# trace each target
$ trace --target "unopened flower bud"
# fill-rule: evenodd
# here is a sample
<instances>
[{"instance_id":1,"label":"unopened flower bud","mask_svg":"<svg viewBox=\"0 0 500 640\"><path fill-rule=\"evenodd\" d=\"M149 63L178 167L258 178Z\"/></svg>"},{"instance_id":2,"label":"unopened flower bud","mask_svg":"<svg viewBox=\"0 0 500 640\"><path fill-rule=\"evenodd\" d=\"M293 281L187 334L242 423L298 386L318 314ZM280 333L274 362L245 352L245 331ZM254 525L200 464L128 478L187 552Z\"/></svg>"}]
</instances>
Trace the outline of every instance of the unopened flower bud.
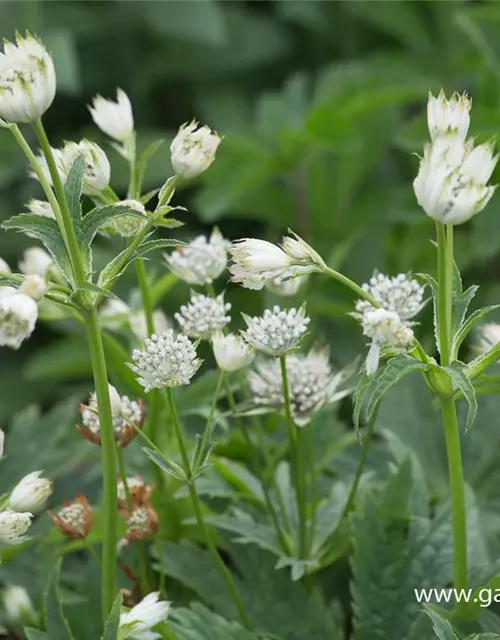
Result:
<instances>
[{"instance_id":1,"label":"unopened flower bud","mask_svg":"<svg viewBox=\"0 0 500 640\"><path fill-rule=\"evenodd\" d=\"M159 528L159 521L157 513L148 503L136 508L129 514L127 514L127 529L125 535L125 539L129 541L136 541L146 539L155 535Z\"/></svg>"},{"instance_id":2,"label":"unopened flower bud","mask_svg":"<svg viewBox=\"0 0 500 640\"><path fill-rule=\"evenodd\" d=\"M450 132L456 132L462 140L465 140L469 128L470 118L469 114L472 104L466 93L462 95L454 93L448 101L442 89L436 99L430 92L427 107L427 115L429 131L432 140L440 136L445 135Z\"/></svg>"},{"instance_id":3,"label":"unopened flower bud","mask_svg":"<svg viewBox=\"0 0 500 640\"><path fill-rule=\"evenodd\" d=\"M47 285L43 277L35 274L31 275L26 275L18 291L32 298L37 301L38 301L44 296L47 291Z\"/></svg>"},{"instance_id":4,"label":"unopened flower bud","mask_svg":"<svg viewBox=\"0 0 500 640\"><path fill-rule=\"evenodd\" d=\"M29 595L24 587L12 585L9 585L2 590L2 601L9 621L16 624L28 625L33 623L38 619Z\"/></svg>"},{"instance_id":5,"label":"unopened flower bud","mask_svg":"<svg viewBox=\"0 0 500 640\"><path fill-rule=\"evenodd\" d=\"M118 635L120 639L129 638L134 638L138 640L153 640L160 637L160 635L151 630L166 619L170 610L171 603L159 600L160 596L160 592L154 592L149 594L129 611L122 613L120 617L119 631Z\"/></svg>"},{"instance_id":6,"label":"unopened flower bud","mask_svg":"<svg viewBox=\"0 0 500 640\"><path fill-rule=\"evenodd\" d=\"M113 219L113 229L123 237L131 237L137 235L146 223L147 219L146 211L144 206L141 202L131 199L116 202L116 206L127 207L143 215L141 217L126 213Z\"/></svg>"},{"instance_id":7,"label":"unopened flower bud","mask_svg":"<svg viewBox=\"0 0 500 640\"><path fill-rule=\"evenodd\" d=\"M221 275L227 264L227 251L230 244L215 226L209 238L200 235L184 247L179 247L169 255L165 255L165 259L170 270L179 278L190 284L202 285L211 283Z\"/></svg>"},{"instance_id":8,"label":"unopened flower bud","mask_svg":"<svg viewBox=\"0 0 500 640\"><path fill-rule=\"evenodd\" d=\"M36 302L30 297L22 293L12 292L8 292L8 295L0 295L0 346L7 346L17 350L25 339L30 336L34 329L38 315L38 310Z\"/></svg>"},{"instance_id":9,"label":"unopened flower bud","mask_svg":"<svg viewBox=\"0 0 500 640\"><path fill-rule=\"evenodd\" d=\"M134 129L134 123L131 103L126 93L122 89L117 89L117 100L115 101L106 99L98 94L93 100L93 104L88 108L96 125L106 134L119 142L124 142L132 136Z\"/></svg>"},{"instance_id":10,"label":"unopened flower bud","mask_svg":"<svg viewBox=\"0 0 500 640\"><path fill-rule=\"evenodd\" d=\"M145 505L154 489L154 485L149 485L139 476L137 475L126 479L128 491L132 505L135 508ZM117 483L117 495L119 506L122 510L128 509L126 488L122 478L118 478Z\"/></svg>"},{"instance_id":11,"label":"unopened flower bud","mask_svg":"<svg viewBox=\"0 0 500 640\"><path fill-rule=\"evenodd\" d=\"M23 258L19 263L19 268L22 273L28 275L38 275L44 278L49 268L52 266L53 262L52 257L43 249L39 247L32 247L23 252Z\"/></svg>"},{"instance_id":12,"label":"unopened flower bud","mask_svg":"<svg viewBox=\"0 0 500 640\"><path fill-rule=\"evenodd\" d=\"M221 371L229 372L238 370L250 364L254 357L255 351L253 347L249 344L238 334L230 334L226 336L221 332L217 332L212 338L212 343L214 355L218 366Z\"/></svg>"},{"instance_id":13,"label":"unopened flower bud","mask_svg":"<svg viewBox=\"0 0 500 640\"><path fill-rule=\"evenodd\" d=\"M172 165L176 174L184 178L193 178L206 170L214 161L217 148L221 141L220 137L206 126L198 128L198 124L195 120L190 123L182 125L179 130L170 147L171 155Z\"/></svg>"},{"instance_id":14,"label":"unopened flower bud","mask_svg":"<svg viewBox=\"0 0 500 640\"><path fill-rule=\"evenodd\" d=\"M49 511L48 513L54 524L65 537L72 539L81 539L86 537L92 528L94 519L92 510L86 497L78 494L73 502L68 500L64 501L62 508L55 514Z\"/></svg>"},{"instance_id":15,"label":"unopened flower bud","mask_svg":"<svg viewBox=\"0 0 500 640\"><path fill-rule=\"evenodd\" d=\"M54 98L56 89L56 77L52 59L41 42L29 34L24 37L17 33L16 38L16 44L4 40L4 53L0 55L0 118L13 123L32 123L39 119L51 104Z\"/></svg>"},{"instance_id":16,"label":"unopened flower bud","mask_svg":"<svg viewBox=\"0 0 500 640\"><path fill-rule=\"evenodd\" d=\"M83 155L85 168L83 183L83 193L90 196L98 194L108 187L110 179L110 164L105 152L95 143L85 139L79 143L71 142L67 142L62 150L61 168L65 179L78 156Z\"/></svg>"},{"instance_id":17,"label":"unopened flower bud","mask_svg":"<svg viewBox=\"0 0 500 640\"><path fill-rule=\"evenodd\" d=\"M42 471L35 471L26 476L15 486L10 495L8 502L10 507L14 510L20 512L38 512L52 492L52 482L45 478L41 478Z\"/></svg>"}]
</instances>

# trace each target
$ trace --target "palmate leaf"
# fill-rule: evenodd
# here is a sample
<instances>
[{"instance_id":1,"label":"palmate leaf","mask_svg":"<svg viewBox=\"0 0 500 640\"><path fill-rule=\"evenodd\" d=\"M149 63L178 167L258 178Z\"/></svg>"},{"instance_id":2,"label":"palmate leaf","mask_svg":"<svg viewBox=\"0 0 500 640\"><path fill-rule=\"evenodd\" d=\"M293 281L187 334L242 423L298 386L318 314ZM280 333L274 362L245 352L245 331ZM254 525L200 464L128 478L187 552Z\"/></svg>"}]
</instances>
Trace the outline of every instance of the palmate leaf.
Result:
<instances>
[{"instance_id":1,"label":"palmate leaf","mask_svg":"<svg viewBox=\"0 0 500 640\"><path fill-rule=\"evenodd\" d=\"M169 617L169 625L178 635L183 640L256 640L257 636L244 629L241 625L236 622L231 622L212 612L198 603L194 603L190 609L180 608L174 608Z\"/></svg>"},{"instance_id":2,"label":"palmate leaf","mask_svg":"<svg viewBox=\"0 0 500 640\"><path fill-rule=\"evenodd\" d=\"M21 232L28 233L42 242L51 255L58 269L68 282L72 283L72 275L71 264L57 222L53 219L38 215L29 213L23 213L12 217L1 224L4 229L15 229Z\"/></svg>"}]
</instances>

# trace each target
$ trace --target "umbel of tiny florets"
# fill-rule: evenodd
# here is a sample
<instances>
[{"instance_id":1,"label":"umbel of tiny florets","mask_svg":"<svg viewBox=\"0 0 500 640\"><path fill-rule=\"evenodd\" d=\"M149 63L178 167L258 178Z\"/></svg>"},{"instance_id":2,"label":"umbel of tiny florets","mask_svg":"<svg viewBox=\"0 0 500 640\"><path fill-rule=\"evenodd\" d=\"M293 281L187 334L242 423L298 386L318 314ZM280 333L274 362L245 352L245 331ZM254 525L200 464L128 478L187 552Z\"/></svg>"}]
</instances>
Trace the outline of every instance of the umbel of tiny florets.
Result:
<instances>
[{"instance_id":1,"label":"umbel of tiny florets","mask_svg":"<svg viewBox=\"0 0 500 640\"><path fill-rule=\"evenodd\" d=\"M140 429L143 424L145 416L143 405L141 400L133 401L126 396L120 396L114 387L109 385L115 442L122 448L126 446L134 439L137 434L136 429ZM76 425L76 429L87 439L96 444L100 445L101 441L99 411L96 395L92 393L88 405L80 404L80 411L82 419L82 424Z\"/></svg>"},{"instance_id":2,"label":"umbel of tiny florets","mask_svg":"<svg viewBox=\"0 0 500 640\"><path fill-rule=\"evenodd\" d=\"M0 54L0 118L12 123L28 123L37 121L51 104L54 98L56 90L56 79L53 61L41 42L28 33L25 38L16 33L16 44L4 40L4 52Z\"/></svg>"},{"instance_id":3,"label":"umbel of tiny florets","mask_svg":"<svg viewBox=\"0 0 500 640\"><path fill-rule=\"evenodd\" d=\"M92 510L86 497L80 494L78 494L73 502L68 500L63 501L63 507L55 514L50 511L48 513L54 524L65 537L72 539L78 539L85 538L90 531L93 525L94 518Z\"/></svg>"},{"instance_id":4,"label":"umbel of tiny florets","mask_svg":"<svg viewBox=\"0 0 500 640\"><path fill-rule=\"evenodd\" d=\"M181 330L188 336L195 338L208 340L215 332L219 331L229 323L231 319L228 313L231 308L231 303L224 303L224 294L221 294L215 298L201 294L191 292L191 298L189 304L181 306L180 312L175 314L175 317L180 326Z\"/></svg>"},{"instance_id":5,"label":"umbel of tiny florets","mask_svg":"<svg viewBox=\"0 0 500 640\"><path fill-rule=\"evenodd\" d=\"M164 255L167 265L176 276L190 284L200 285L209 284L219 277L226 267L227 263L227 251L230 244L222 235L218 229L214 228L208 240L205 236L198 236L185 247L180 247L168 255Z\"/></svg>"},{"instance_id":6,"label":"umbel of tiny florets","mask_svg":"<svg viewBox=\"0 0 500 640\"><path fill-rule=\"evenodd\" d=\"M140 476L136 475L126 479L128 491L130 496L131 502L134 508L145 505L155 488L155 485L148 485ZM122 478L120 476L117 480L117 496L120 509L127 509L127 495L125 486Z\"/></svg>"},{"instance_id":7,"label":"umbel of tiny florets","mask_svg":"<svg viewBox=\"0 0 500 640\"><path fill-rule=\"evenodd\" d=\"M382 308L367 311L360 317L364 335L371 339L370 349L365 364L366 371L367 375L372 375L377 371L380 355L380 349L382 345L389 345L398 349L405 349L409 347L413 341L414 335L412 329L402 322L399 316L396 312L387 310Z\"/></svg>"},{"instance_id":8,"label":"umbel of tiny florets","mask_svg":"<svg viewBox=\"0 0 500 640\"><path fill-rule=\"evenodd\" d=\"M288 356L286 362L291 409L294 422L297 426L303 426L308 423L313 415L326 405L332 403L348 394L349 390L339 391L339 387L346 377L346 372L333 373L329 360L328 350L315 347L306 354L292 354ZM255 404L282 411L284 400L281 366L278 360L261 360L256 363L255 369L249 372L248 379Z\"/></svg>"},{"instance_id":9,"label":"umbel of tiny florets","mask_svg":"<svg viewBox=\"0 0 500 640\"><path fill-rule=\"evenodd\" d=\"M135 541L147 539L155 535L159 528L159 520L156 512L150 504L146 503L133 509L131 513L127 512L126 510L122 510L123 515L125 515L127 522L127 529L125 535L127 541Z\"/></svg>"},{"instance_id":10,"label":"umbel of tiny florets","mask_svg":"<svg viewBox=\"0 0 500 640\"><path fill-rule=\"evenodd\" d=\"M20 544L26 541L28 537L24 535L30 526L33 514L26 512L18 513L10 509L0 512L0 542L7 544L14 545Z\"/></svg>"},{"instance_id":11,"label":"umbel of tiny florets","mask_svg":"<svg viewBox=\"0 0 500 640\"><path fill-rule=\"evenodd\" d=\"M295 349L306 332L310 319L305 314L305 304L298 310L294 308L287 310L283 310L278 306L274 306L272 310L267 309L261 317L250 317L242 314L248 328L242 334L246 341L256 349L273 356L281 356Z\"/></svg>"},{"instance_id":12,"label":"umbel of tiny florets","mask_svg":"<svg viewBox=\"0 0 500 640\"><path fill-rule=\"evenodd\" d=\"M399 274L393 277L387 276L381 273L375 273L368 283L363 283L362 288L369 294L386 310L396 312L399 316L401 320L406 321L416 316L421 310L425 304L424 297L425 288L416 280L412 278L410 274ZM360 298L356 303L356 312L355 317L360 318L366 311L375 310L371 303Z\"/></svg>"},{"instance_id":13,"label":"umbel of tiny florets","mask_svg":"<svg viewBox=\"0 0 500 640\"><path fill-rule=\"evenodd\" d=\"M129 363L130 368L138 375L137 379L147 392L154 388L175 387L188 384L200 366L202 361L197 357L196 350L197 343L193 343L188 337L182 334L176 335L172 329L168 329L160 335L153 334L150 338L145 340L144 349L140 350L134 350L132 354L133 363Z\"/></svg>"}]
</instances>

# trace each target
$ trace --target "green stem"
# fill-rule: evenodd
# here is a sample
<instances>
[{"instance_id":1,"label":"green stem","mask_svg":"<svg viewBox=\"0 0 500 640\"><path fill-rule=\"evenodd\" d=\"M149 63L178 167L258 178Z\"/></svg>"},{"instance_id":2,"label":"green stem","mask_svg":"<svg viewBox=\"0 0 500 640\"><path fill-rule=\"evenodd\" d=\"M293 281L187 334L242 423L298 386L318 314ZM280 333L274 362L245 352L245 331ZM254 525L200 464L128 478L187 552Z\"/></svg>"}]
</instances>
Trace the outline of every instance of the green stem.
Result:
<instances>
[{"instance_id":1,"label":"green stem","mask_svg":"<svg viewBox=\"0 0 500 640\"><path fill-rule=\"evenodd\" d=\"M122 447L117 447L117 454L120 474L124 488L126 498L127 508L130 513L132 509L132 500L128 484L124 456Z\"/></svg>"},{"instance_id":2,"label":"green stem","mask_svg":"<svg viewBox=\"0 0 500 640\"><path fill-rule=\"evenodd\" d=\"M286 360L286 355L282 355L280 359L284 400L285 418L289 443L292 474L295 487L299 521L299 553L302 558L306 556L307 530L307 507L305 499L304 484L304 476L302 468L302 452L298 451L298 437L292 416L288 378Z\"/></svg>"},{"instance_id":3,"label":"green stem","mask_svg":"<svg viewBox=\"0 0 500 640\"><path fill-rule=\"evenodd\" d=\"M314 545L314 544L317 510L317 481L316 458L314 448L314 433L311 427L308 428L307 439L308 461L310 476L310 495L309 499L310 507L310 519L309 540L308 544L311 555Z\"/></svg>"},{"instance_id":4,"label":"green stem","mask_svg":"<svg viewBox=\"0 0 500 640\"><path fill-rule=\"evenodd\" d=\"M494 347L489 351L485 354L473 361L470 366L466 373L468 377L472 380L476 378L486 371L494 364L500 359L500 344Z\"/></svg>"},{"instance_id":5,"label":"green stem","mask_svg":"<svg viewBox=\"0 0 500 640\"><path fill-rule=\"evenodd\" d=\"M203 456L213 431L212 424L217 403L224 380L225 376L224 372L221 369L217 382L205 428L202 436L198 454L193 464L193 472L198 471Z\"/></svg>"},{"instance_id":6,"label":"green stem","mask_svg":"<svg viewBox=\"0 0 500 640\"><path fill-rule=\"evenodd\" d=\"M237 420L240 430L252 456L254 473L259 477L267 509L271 518L279 541L284 552L288 555L291 553L290 546L282 530L264 478L262 473L259 473L260 467L258 453L248 432L240 417ZM234 416L237 414L237 409L233 394L227 379L225 377L225 386L228 405Z\"/></svg>"},{"instance_id":7,"label":"green stem","mask_svg":"<svg viewBox=\"0 0 500 640\"><path fill-rule=\"evenodd\" d=\"M104 515L103 522L102 557L102 614L106 621L112 607L116 592L116 558L117 518L116 463L114 433L112 416L110 404L106 364L97 312L95 308L85 314L86 325L99 413L103 480L103 494L102 511Z\"/></svg>"},{"instance_id":8,"label":"green stem","mask_svg":"<svg viewBox=\"0 0 500 640\"><path fill-rule=\"evenodd\" d=\"M167 400L174 425L174 429L186 477L188 478L188 489L198 525L202 532L207 546L217 568L227 587L239 615L241 622L246 629L251 630L252 626L244 608L233 579L229 571L219 553L204 519L199 498L194 480L191 471L183 433L179 422L174 400L173 393L171 388L167 388L166 392Z\"/></svg>"},{"instance_id":9,"label":"green stem","mask_svg":"<svg viewBox=\"0 0 500 640\"><path fill-rule=\"evenodd\" d=\"M159 538L160 537L156 536L155 541L156 550L158 555L158 560L160 565L159 590L161 596L165 595L165 588L166 572L164 560Z\"/></svg>"},{"instance_id":10,"label":"green stem","mask_svg":"<svg viewBox=\"0 0 500 640\"><path fill-rule=\"evenodd\" d=\"M102 569L100 558L86 537L84 540L86 547L91 555L95 561L100 570Z\"/></svg>"},{"instance_id":11,"label":"green stem","mask_svg":"<svg viewBox=\"0 0 500 640\"><path fill-rule=\"evenodd\" d=\"M445 225L436 221L436 227L438 243L438 307L437 312L439 332L438 333L439 341L440 358L442 366L446 366L450 363L451 331L451 294L452 292L448 274L448 251Z\"/></svg>"},{"instance_id":12,"label":"green stem","mask_svg":"<svg viewBox=\"0 0 500 640\"><path fill-rule=\"evenodd\" d=\"M445 434L449 474L453 528L453 547L454 585L455 589L467 589L467 538L465 494L459 430L455 402L452 398L441 398L441 408ZM458 603L458 608L460 609L462 603Z\"/></svg>"}]
</instances>

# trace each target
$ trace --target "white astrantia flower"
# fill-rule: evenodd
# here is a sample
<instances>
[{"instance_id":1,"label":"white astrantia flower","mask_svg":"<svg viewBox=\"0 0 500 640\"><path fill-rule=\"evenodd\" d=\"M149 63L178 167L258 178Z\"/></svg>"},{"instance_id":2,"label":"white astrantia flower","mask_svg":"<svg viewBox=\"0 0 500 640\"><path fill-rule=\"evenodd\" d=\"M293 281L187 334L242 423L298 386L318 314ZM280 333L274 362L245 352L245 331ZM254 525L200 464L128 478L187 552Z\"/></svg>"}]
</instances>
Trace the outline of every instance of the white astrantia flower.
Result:
<instances>
[{"instance_id":1,"label":"white astrantia flower","mask_svg":"<svg viewBox=\"0 0 500 640\"><path fill-rule=\"evenodd\" d=\"M138 375L137 379L147 392L154 388L175 387L188 384L198 369L202 362L197 356L196 349L197 343L193 343L188 337L182 334L176 335L172 329L168 329L159 335L154 334L149 338L145 340L144 349L140 350L134 350L132 354L133 363L129 363L130 368Z\"/></svg>"},{"instance_id":2,"label":"white astrantia flower","mask_svg":"<svg viewBox=\"0 0 500 640\"><path fill-rule=\"evenodd\" d=\"M132 135L134 131L134 123L132 107L130 100L127 95L122 89L117 88L117 101L106 99L99 95L94 97L92 105L88 107L95 124L106 134L117 141L122 143L128 140Z\"/></svg>"},{"instance_id":3,"label":"white astrantia flower","mask_svg":"<svg viewBox=\"0 0 500 640\"><path fill-rule=\"evenodd\" d=\"M143 215L143 219L132 214L126 214L113 218L112 225L115 230L123 237L131 237L138 234L148 220L145 207L142 203L137 200L132 199L128 199L116 203L116 206L128 207Z\"/></svg>"},{"instance_id":4,"label":"white astrantia flower","mask_svg":"<svg viewBox=\"0 0 500 640\"><path fill-rule=\"evenodd\" d=\"M32 123L39 119L52 103L56 90L56 77L52 59L41 42L30 34L23 36L16 34L16 45L4 39L4 52L0 54L0 118L13 123Z\"/></svg>"},{"instance_id":5,"label":"white astrantia flower","mask_svg":"<svg viewBox=\"0 0 500 640\"><path fill-rule=\"evenodd\" d=\"M231 275L231 280L249 289L259 290L270 281L278 283L291 278L302 276L315 271L321 271L324 267L324 263L318 254L297 236L296 238L287 237L283 238L282 248L272 243L263 240L252 238L243 239L233 242L229 250L233 261L229 268Z\"/></svg>"},{"instance_id":6,"label":"white astrantia flower","mask_svg":"<svg viewBox=\"0 0 500 640\"><path fill-rule=\"evenodd\" d=\"M472 105L472 102L465 92L462 96L455 92L448 101L442 89L436 99L430 92L427 107L427 116L429 132L432 140L451 132L457 133L462 140L465 140L468 132L470 121L469 113Z\"/></svg>"},{"instance_id":7,"label":"white astrantia flower","mask_svg":"<svg viewBox=\"0 0 500 640\"><path fill-rule=\"evenodd\" d=\"M408 348L412 343L414 336L412 329L405 325L399 316L395 311L391 311L381 308L366 311L360 318L363 330L363 334L372 340L365 365L367 375L373 375L378 368L380 353L380 347L383 345L390 345L396 348Z\"/></svg>"},{"instance_id":8,"label":"white astrantia flower","mask_svg":"<svg viewBox=\"0 0 500 640\"><path fill-rule=\"evenodd\" d=\"M2 287L3 293L0 297L0 346L7 346L17 350L25 339L26 340L30 336L34 329L38 315L38 310L36 302L30 296L14 291L5 293L5 289L11 289L8 287Z\"/></svg>"},{"instance_id":9,"label":"white astrantia flower","mask_svg":"<svg viewBox=\"0 0 500 640\"><path fill-rule=\"evenodd\" d=\"M255 349L249 344L238 334L234 334L224 335L221 331L212 336L212 345L215 359L220 370L228 372L235 371L248 366L252 361L255 355Z\"/></svg>"},{"instance_id":10,"label":"white astrantia flower","mask_svg":"<svg viewBox=\"0 0 500 640\"><path fill-rule=\"evenodd\" d=\"M42 277L45 277L49 269L53 264L52 258L48 252L39 247L32 247L24 251L22 259L19 262L19 270L26 275L38 275Z\"/></svg>"},{"instance_id":11,"label":"white astrantia flower","mask_svg":"<svg viewBox=\"0 0 500 640\"><path fill-rule=\"evenodd\" d=\"M8 585L1 591L2 600L8 620L12 622L26 624L36 621L37 615L35 611L29 595L25 588L21 586L12 585Z\"/></svg>"},{"instance_id":12,"label":"white astrantia flower","mask_svg":"<svg viewBox=\"0 0 500 640\"><path fill-rule=\"evenodd\" d=\"M29 296L35 300L38 301L44 296L47 291L47 285L44 279L38 275L34 274L25 276L18 290L18 292Z\"/></svg>"},{"instance_id":13,"label":"white astrantia flower","mask_svg":"<svg viewBox=\"0 0 500 640\"><path fill-rule=\"evenodd\" d=\"M191 123L182 125L172 143L170 148L172 165L176 174L187 179L195 177L206 170L214 161L216 152L221 139L217 133L213 132L206 126L202 126L198 128L198 124L194 119Z\"/></svg>"},{"instance_id":14,"label":"white astrantia flower","mask_svg":"<svg viewBox=\"0 0 500 640\"><path fill-rule=\"evenodd\" d=\"M266 309L262 317L250 317L242 314L248 328L242 334L246 341L256 349L273 356L281 356L295 349L306 332L310 318L305 315L305 304L299 309L282 310L279 306L274 306L272 310Z\"/></svg>"},{"instance_id":15,"label":"white astrantia flower","mask_svg":"<svg viewBox=\"0 0 500 640\"><path fill-rule=\"evenodd\" d=\"M152 630L159 624L167 619L171 607L171 603L166 601L160 601L160 592L152 592L145 597L136 605L131 609L121 614L118 635L118 640L124 640L128 638L135 640L153 640L163 637Z\"/></svg>"},{"instance_id":16,"label":"white astrantia flower","mask_svg":"<svg viewBox=\"0 0 500 640\"><path fill-rule=\"evenodd\" d=\"M15 487L12 491L8 500L9 507L18 512L37 512L43 505L52 493L52 481L41 477L42 471L35 471L25 476Z\"/></svg>"},{"instance_id":17,"label":"white astrantia flower","mask_svg":"<svg viewBox=\"0 0 500 640\"><path fill-rule=\"evenodd\" d=\"M200 285L209 284L219 277L226 267L227 263L227 252L230 244L222 235L216 226L209 237L198 236L186 246L180 247L169 255L165 254L167 265L176 276L190 284Z\"/></svg>"},{"instance_id":18,"label":"white astrantia flower","mask_svg":"<svg viewBox=\"0 0 500 640\"><path fill-rule=\"evenodd\" d=\"M369 282L362 285L362 288L368 293L385 309L389 311L395 311L399 316L402 321L408 321L419 313L425 304L424 298L425 288L416 280L412 278L410 274L399 274L393 277L387 276L381 273L375 272ZM356 303L356 310L355 317L360 317L366 312L375 308L367 300L359 299Z\"/></svg>"},{"instance_id":19,"label":"white astrantia flower","mask_svg":"<svg viewBox=\"0 0 500 640\"><path fill-rule=\"evenodd\" d=\"M83 154L85 164L85 168L83 180L83 193L90 196L99 194L109 186L111 167L106 154L100 146L93 142L83 139L80 143L70 142L66 143L61 152L61 165L63 183L66 180L70 170L77 158Z\"/></svg>"},{"instance_id":20,"label":"white astrantia flower","mask_svg":"<svg viewBox=\"0 0 500 640\"><path fill-rule=\"evenodd\" d=\"M231 308L231 303L224 303L224 293L221 294L215 298L194 292L191 292L191 297L189 303L181 306L180 311L174 315L181 328L182 332L191 337L208 340L215 333L219 331L229 323L231 319L228 313Z\"/></svg>"},{"instance_id":21,"label":"white astrantia flower","mask_svg":"<svg viewBox=\"0 0 500 640\"><path fill-rule=\"evenodd\" d=\"M11 270L8 264L5 260L0 257L0 274L7 274L11 273Z\"/></svg>"},{"instance_id":22,"label":"white astrantia flower","mask_svg":"<svg viewBox=\"0 0 500 640\"><path fill-rule=\"evenodd\" d=\"M494 323L488 323L481 326L480 331L480 338L478 347L480 352L486 352L496 346L500 343L500 324Z\"/></svg>"},{"instance_id":23,"label":"white astrantia flower","mask_svg":"<svg viewBox=\"0 0 500 640\"><path fill-rule=\"evenodd\" d=\"M347 371L333 372L329 360L329 350L314 347L306 354L290 354L286 360L287 372L291 409L294 422L297 426L303 426L308 423L314 414L325 406L338 400L348 394L349 390L339 390L339 386L347 378ZM255 404L279 410L284 408L284 398L281 365L277 359L271 360L261 360L256 363L255 370L249 371L248 380Z\"/></svg>"},{"instance_id":24,"label":"white astrantia flower","mask_svg":"<svg viewBox=\"0 0 500 640\"><path fill-rule=\"evenodd\" d=\"M49 202L32 198L26 205L29 212L35 215L39 215L45 217L51 218L55 218L54 212Z\"/></svg>"},{"instance_id":25,"label":"white astrantia flower","mask_svg":"<svg viewBox=\"0 0 500 640\"><path fill-rule=\"evenodd\" d=\"M278 279L276 280L270 280L266 282L266 288L275 294L286 297L291 297L297 294L308 278L307 274L303 276L298 276L291 279L283 280Z\"/></svg>"},{"instance_id":26,"label":"white astrantia flower","mask_svg":"<svg viewBox=\"0 0 500 640\"><path fill-rule=\"evenodd\" d=\"M109 395L115 436L118 440L124 431L129 429L129 424L141 425L144 417L144 412L140 402L131 400L126 396L121 396L113 385L108 384ZM100 433L100 424L99 411L96 394L94 392L90 397L88 405L82 405L81 412L83 426L89 430L92 434L97 435Z\"/></svg>"},{"instance_id":27,"label":"white astrantia flower","mask_svg":"<svg viewBox=\"0 0 500 640\"><path fill-rule=\"evenodd\" d=\"M24 535L30 526L33 514L29 513L18 513L9 508L0 513L0 542L13 545L21 544L29 538Z\"/></svg>"},{"instance_id":28,"label":"white astrantia flower","mask_svg":"<svg viewBox=\"0 0 500 640\"><path fill-rule=\"evenodd\" d=\"M148 336L147 321L145 312L141 310L131 312L129 319L129 325L132 332L138 340L145 340ZM158 335L171 328L171 324L164 312L160 309L153 311L153 319L154 333Z\"/></svg>"}]
</instances>

